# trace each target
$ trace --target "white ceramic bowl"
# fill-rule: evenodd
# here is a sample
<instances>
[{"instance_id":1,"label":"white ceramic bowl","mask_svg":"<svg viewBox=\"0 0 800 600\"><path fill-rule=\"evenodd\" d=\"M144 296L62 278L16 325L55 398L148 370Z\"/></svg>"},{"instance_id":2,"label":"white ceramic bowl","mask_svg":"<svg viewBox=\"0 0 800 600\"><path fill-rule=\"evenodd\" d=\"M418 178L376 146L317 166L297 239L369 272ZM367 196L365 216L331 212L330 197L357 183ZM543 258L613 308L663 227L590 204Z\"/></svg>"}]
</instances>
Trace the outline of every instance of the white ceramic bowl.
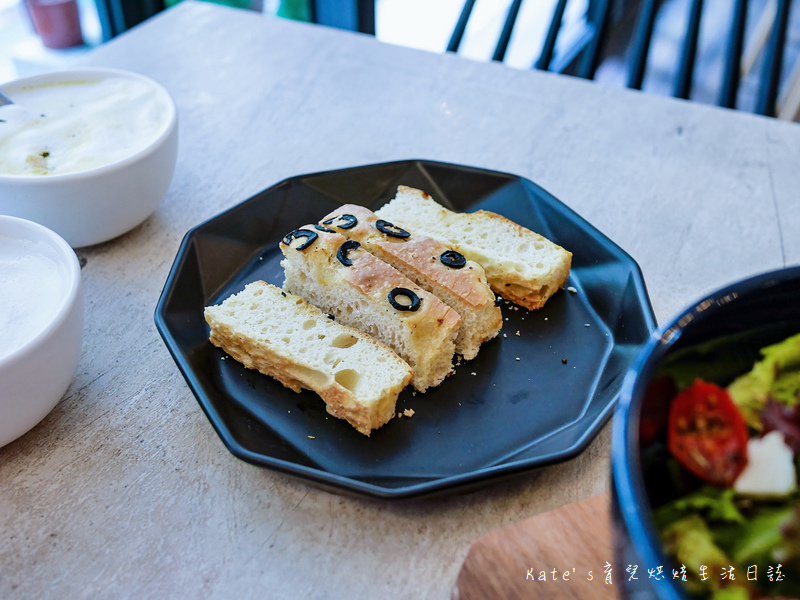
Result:
<instances>
[{"instance_id":1,"label":"white ceramic bowl","mask_svg":"<svg viewBox=\"0 0 800 600\"><path fill-rule=\"evenodd\" d=\"M82 247L103 242L123 234L142 222L155 210L165 195L173 176L177 155L178 134L176 106L171 96L160 84L139 74L113 69L87 68L55 72L16 80L0 86L0 90L13 99L22 90L30 87L103 78L126 77L145 82L157 90L156 98L165 105L167 113L164 126L144 148L115 162L77 172L41 175L0 174L0 215L9 215L27 219L42 224L58 233L73 247Z\"/></svg>"},{"instance_id":2,"label":"white ceramic bowl","mask_svg":"<svg viewBox=\"0 0 800 600\"><path fill-rule=\"evenodd\" d=\"M0 216L0 253L0 280L6 279L0 286L0 327L6 334L0 342L0 448L27 432L43 419L64 395L75 374L81 354L84 309L80 267L75 253L65 240L52 231L35 223L14 217ZM26 257L33 254L45 257L50 271L25 271L45 274L33 280L34 285L46 276L51 284L55 273L59 281L57 296L42 314L47 315L31 325L20 326L34 311L36 297L25 305L25 318L17 318L15 324L4 320L15 314L8 300L13 294L2 294L3 286L10 280L14 281L13 266L21 263L19 255ZM5 258L8 269L2 265ZM8 342L9 337L18 342Z\"/></svg>"}]
</instances>

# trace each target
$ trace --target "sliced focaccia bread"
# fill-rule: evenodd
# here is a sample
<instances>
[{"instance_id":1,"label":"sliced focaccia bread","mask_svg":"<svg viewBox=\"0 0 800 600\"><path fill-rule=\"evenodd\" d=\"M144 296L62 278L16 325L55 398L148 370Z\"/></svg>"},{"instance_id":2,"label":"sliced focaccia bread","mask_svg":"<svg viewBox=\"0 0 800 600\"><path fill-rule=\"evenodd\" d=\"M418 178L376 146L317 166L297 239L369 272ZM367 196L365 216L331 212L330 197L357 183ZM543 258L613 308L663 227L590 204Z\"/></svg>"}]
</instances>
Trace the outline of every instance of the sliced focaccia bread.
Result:
<instances>
[{"instance_id":1,"label":"sliced focaccia bread","mask_svg":"<svg viewBox=\"0 0 800 600\"><path fill-rule=\"evenodd\" d=\"M411 379L412 369L390 349L361 331L341 325L305 301L263 281L256 281L246 286L244 290L221 303L205 308L205 318L211 329L210 341L247 367L273 377L296 392L306 388L317 392L326 403L329 414L347 421L360 432L367 435L390 420L394 414L398 395Z\"/></svg>"},{"instance_id":2,"label":"sliced focaccia bread","mask_svg":"<svg viewBox=\"0 0 800 600\"><path fill-rule=\"evenodd\" d=\"M540 308L557 290L565 285L570 271L572 257L571 253L538 234L494 213L481 210L474 213L457 213L440 206L426 192L400 185L396 197L388 204L376 211L377 216L411 231L417 231L439 240L481 265L493 290L504 298L529 309Z\"/></svg>"},{"instance_id":3,"label":"sliced focaccia bread","mask_svg":"<svg viewBox=\"0 0 800 600\"><path fill-rule=\"evenodd\" d=\"M501 309L495 305L495 296L488 284L482 267L435 239L420 233L408 231L379 218L370 209L355 205L344 205L323 218L322 224L348 238L359 242L371 253L391 265L415 283L436 296L460 315L461 323L456 341L456 351L468 360L474 358L483 342L495 337L502 326Z\"/></svg>"},{"instance_id":4,"label":"sliced focaccia bread","mask_svg":"<svg viewBox=\"0 0 800 600\"><path fill-rule=\"evenodd\" d=\"M327 227L309 225L289 233L279 245L284 255L285 288L336 317L339 322L366 332L383 342L410 364L414 372L411 383L419 392L439 384L452 370L452 360L455 350L454 342L461 320L458 314L434 296L413 283L395 269L363 249L357 241L347 239Z\"/></svg>"}]
</instances>

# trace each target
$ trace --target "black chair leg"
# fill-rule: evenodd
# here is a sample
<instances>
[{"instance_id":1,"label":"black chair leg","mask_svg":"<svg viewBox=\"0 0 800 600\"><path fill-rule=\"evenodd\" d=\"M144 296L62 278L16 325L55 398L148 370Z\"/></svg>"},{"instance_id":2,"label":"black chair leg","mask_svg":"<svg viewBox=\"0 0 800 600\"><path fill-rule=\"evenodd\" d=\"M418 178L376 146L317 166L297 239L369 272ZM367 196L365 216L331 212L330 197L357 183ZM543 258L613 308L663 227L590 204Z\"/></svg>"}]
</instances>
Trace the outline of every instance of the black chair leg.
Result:
<instances>
[{"instance_id":1,"label":"black chair leg","mask_svg":"<svg viewBox=\"0 0 800 600\"><path fill-rule=\"evenodd\" d=\"M726 52L725 67L719 105L728 108L735 108L740 78L741 62L748 4L748 0L737 0L734 9L730 35Z\"/></svg>"},{"instance_id":2,"label":"black chair leg","mask_svg":"<svg viewBox=\"0 0 800 600\"><path fill-rule=\"evenodd\" d=\"M566 6L567 0L559 0L555 7L554 12L548 31L539 59L535 63L534 68L541 70L548 70L553 56L558 33L560 29L564 13Z\"/></svg>"},{"instance_id":3,"label":"black chair leg","mask_svg":"<svg viewBox=\"0 0 800 600\"><path fill-rule=\"evenodd\" d=\"M358 30L362 33L374 35L376 30L375 21L375 5L377 0L357 0L358 5L357 9L358 13Z\"/></svg>"},{"instance_id":4,"label":"black chair leg","mask_svg":"<svg viewBox=\"0 0 800 600\"><path fill-rule=\"evenodd\" d=\"M778 9L768 43L760 80L756 109L757 114L774 117L776 113L776 105L783 60L783 55L789 18L790 0L778 0Z\"/></svg>"},{"instance_id":5,"label":"black chair leg","mask_svg":"<svg viewBox=\"0 0 800 600\"><path fill-rule=\"evenodd\" d=\"M686 36L684 40L674 94L676 98L688 99L690 95L698 42L700 24L703 5L703 0L693 0L690 9L690 13Z\"/></svg>"},{"instance_id":6,"label":"black chair leg","mask_svg":"<svg viewBox=\"0 0 800 600\"><path fill-rule=\"evenodd\" d=\"M466 0L447 47L447 52L457 52L459 46L463 37L467 24L475 3L475 0Z\"/></svg>"},{"instance_id":7,"label":"black chair leg","mask_svg":"<svg viewBox=\"0 0 800 600\"><path fill-rule=\"evenodd\" d=\"M591 14L593 27L594 31L588 45L585 49L578 71L578 76L587 79L593 79L598 65L600 61L602 51L610 24L612 3L611 0L598 0L595 11Z\"/></svg>"},{"instance_id":8,"label":"black chair leg","mask_svg":"<svg viewBox=\"0 0 800 600\"><path fill-rule=\"evenodd\" d=\"M657 9L658 0L644 0L634 34L631 57L632 57L631 68L628 83L628 87L634 89L641 89L644 77L654 26Z\"/></svg>"}]
</instances>

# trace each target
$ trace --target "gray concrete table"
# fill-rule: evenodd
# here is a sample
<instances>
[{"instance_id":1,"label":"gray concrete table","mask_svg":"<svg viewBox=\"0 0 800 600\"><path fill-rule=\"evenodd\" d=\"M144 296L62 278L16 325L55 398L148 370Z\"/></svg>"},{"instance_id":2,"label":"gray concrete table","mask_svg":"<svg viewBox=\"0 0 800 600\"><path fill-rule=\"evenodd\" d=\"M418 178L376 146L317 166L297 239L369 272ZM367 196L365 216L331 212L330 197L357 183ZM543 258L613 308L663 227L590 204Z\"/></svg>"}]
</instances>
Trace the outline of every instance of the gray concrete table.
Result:
<instances>
[{"instance_id":1,"label":"gray concrete table","mask_svg":"<svg viewBox=\"0 0 800 600\"><path fill-rule=\"evenodd\" d=\"M641 264L658 319L663 321L703 293L737 278L800 262L800 128L792 124L616 89L547 73L522 71L380 44L369 37L189 1L93 51L85 63L139 71L163 83L175 97L180 111L180 151L175 179L160 209L139 228L112 242L80 251L87 302L84 353L75 382L55 410L37 428L0 451L0 598L447 598L470 544L485 532L606 490L609 484L609 426L577 459L469 495L398 503L342 498L235 459L217 438L155 331L152 313L182 236L189 228L284 178L301 173L407 158L427 158L514 173L535 180L614 240Z\"/></svg>"}]
</instances>

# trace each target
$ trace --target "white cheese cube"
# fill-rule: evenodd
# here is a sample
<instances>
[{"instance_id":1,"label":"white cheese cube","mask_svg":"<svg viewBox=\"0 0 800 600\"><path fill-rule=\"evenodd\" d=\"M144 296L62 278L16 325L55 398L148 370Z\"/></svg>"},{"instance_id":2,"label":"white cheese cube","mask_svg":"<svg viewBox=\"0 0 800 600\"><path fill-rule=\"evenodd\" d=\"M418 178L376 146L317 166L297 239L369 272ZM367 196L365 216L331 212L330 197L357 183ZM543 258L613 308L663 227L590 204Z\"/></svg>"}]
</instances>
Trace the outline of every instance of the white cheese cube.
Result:
<instances>
[{"instance_id":1,"label":"white cheese cube","mask_svg":"<svg viewBox=\"0 0 800 600\"><path fill-rule=\"evenodd\" d=\"M760 438L751 438L747 445L748 464L736 480L734 484L734 490L738 493L743 495L765 497L780 497L787 496L795 490L797 485L795 468L793 460L793 452L785 443L782 432L773 431Z\"/></svg>"}]
</instances>

